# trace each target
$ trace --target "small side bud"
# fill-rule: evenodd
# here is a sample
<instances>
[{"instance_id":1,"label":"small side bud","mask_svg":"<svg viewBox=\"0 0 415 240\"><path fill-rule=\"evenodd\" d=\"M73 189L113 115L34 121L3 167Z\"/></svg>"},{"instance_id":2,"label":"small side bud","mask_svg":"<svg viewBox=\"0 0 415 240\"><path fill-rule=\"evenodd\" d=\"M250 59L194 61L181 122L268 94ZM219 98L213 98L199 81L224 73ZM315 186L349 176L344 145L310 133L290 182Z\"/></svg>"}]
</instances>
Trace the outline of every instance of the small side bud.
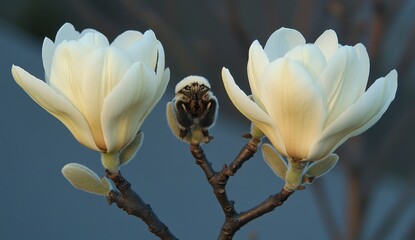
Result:
<instances>
[{"instance_id":1,"label":"small side bud","mask_svg":"<svg viewBox=\"0 0 415 240\"><path fill-rule=\"evenodd\" d=\"M90 169L83 165L75 163L71 163L65 165L62 169L62 173L72 186L80 190L99 195L105 196L107 192L109 192L112 188L112 187L108 179L104 177L100 178L97 174Z\"/></svg>"},{"instance_id":2,"label":"small side bud","mask_svg":"<svg viewBox=\"0 0 415 240\"><path fill-rule=\"evenodd\" d=\"M285 181L285 178L287 170L287 164L283 158L280 154L276 152L272 146L268 144L264 144L261 146L263 157L265 161L275 174Z\"/></svg>"},{"instance_id":3,"label":"small side bud","mask_svg":"<svg viewBox=\"0 0 415 240\"><path fill-rule=\"evenodd\" d=\"M332 154L321 160L315 162L308 166L305 171L305 176L312 179L320 177L324 175L330 171L337 163L339 158L337 154Z\"/></svg>"}]
</instances>

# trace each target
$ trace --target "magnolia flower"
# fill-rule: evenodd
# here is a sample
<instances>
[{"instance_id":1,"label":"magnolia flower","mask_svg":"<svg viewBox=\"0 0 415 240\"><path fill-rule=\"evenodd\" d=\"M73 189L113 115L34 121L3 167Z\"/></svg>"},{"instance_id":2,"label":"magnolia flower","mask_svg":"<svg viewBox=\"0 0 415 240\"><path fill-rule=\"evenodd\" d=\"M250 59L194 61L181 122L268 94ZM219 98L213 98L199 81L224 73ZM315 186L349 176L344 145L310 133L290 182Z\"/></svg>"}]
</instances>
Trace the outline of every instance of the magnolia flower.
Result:
<instances>
[{"instance_id":1,"label":"magnolia flower","mask_svg":"<svg viewBox=\"0 0 415 240\"><path fill-rule=\"evenodd\" d=\"M360 43L354 46L342 46L338 44L338 40L335 32L331 30L326 31L318 38L314 44L306 44L304 37L297 30L282 28L272 34L263 48L258 41L254 41L250 47L247 67L249 82L252 93L251 97L247 96L236 84L228 69L223 68L222 77L227 92L234 105L258 128L264 133L278 153L295 163L313 162L329 157L334 160L332 153L346 140L365 131L377 122L386 110L395 96L397 88L397 73L394 69L387 75L378 79L365 91L369 73L369 58L365 47Z\"/></svg>"},{"instance_id":2,"label":"magnolia flower","mask_svg":"<svg viewBox=\"0 0 415 240\"><path fill-rule=\"evenodd\" d=\"M42 56L46 82L40 80L16 65L12 67L12 73L15 80L37 103L63 123L80 143L91 149L108 154L117 153L129 145L135 138L144 120L155 105L160 99L166 88L170 74L169 69L165 69L165 60L163 47L151 30L147 31L143 34L137 31L127 31L118 36L113 42L109 43L106 37L98 31L91 29L86 29L79 34L70 23L66 23L59 29L54 42L47 38L43 41Z\"/></svg>"}]
</instances>

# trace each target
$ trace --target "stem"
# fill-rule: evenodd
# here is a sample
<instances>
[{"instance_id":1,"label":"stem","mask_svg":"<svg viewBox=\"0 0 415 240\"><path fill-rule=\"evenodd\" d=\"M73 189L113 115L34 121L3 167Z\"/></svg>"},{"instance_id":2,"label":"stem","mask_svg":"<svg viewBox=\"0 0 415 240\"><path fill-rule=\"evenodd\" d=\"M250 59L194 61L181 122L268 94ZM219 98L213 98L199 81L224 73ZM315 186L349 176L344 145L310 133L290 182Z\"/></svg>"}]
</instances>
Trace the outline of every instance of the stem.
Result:
<instances>
[{"instance_id":1,"label":"stem","mask_svg":"<svg viewBox=\"0 0 415 240\"><path fill-rule=\"evenodd\" d=\"M123 177L120 172L114 173L106 169L106 176L113 181L116 187L120 191L111 190L107 195L107 200L109 204L116 203L118 207L122 209L130 215L133 215L139 218L146 223L150 232L154 234L158 237L163 240L174 240L178 239L171 233L167 226L160 221L155 213L152 209L150 205L145 203L136 192L131 189L131 184L125 179Z\"/></svg>"},{"instance_id":2,"label":"stem","mask_svg":"<svg viewBox=\"0 0 415 240\"><path fill-rule=\"evenodd\" d=\"M234 175L242 166L249 159L256 153L258 144L260 140L252 138L249 143L245 145L235 159L229 166L224 165L220 172L214 171L210 163L207 159L200 145L196 144L190 144L190 150L198 165L199 165L204 172L208 181L212 188L217 200L219 203L225 215L225 220L218 238L220 240L230 240L241 227L253 220L273 210L284 203L293 192L283 189L277 194L271 196L265 201L245 212L239 213L234 209L234 202L229 200L226 191L226 185L230 177Z\"/></svg>"},{"instance_id":3,"label":"stem","mask_svg":"<svg viewBox=\"0 0 415 240\"><path fill-rule=\"evenodd\" d=\"M347 215L348 213L347 221L347 225L348 229L346 239L353 240L358 238L361 230L362 218L362 207L360 189L360 183L358 175L353 169L349 169L349 171L347 178L347 194L348 198L347 203Z\"/></svg>"}]
</instances>

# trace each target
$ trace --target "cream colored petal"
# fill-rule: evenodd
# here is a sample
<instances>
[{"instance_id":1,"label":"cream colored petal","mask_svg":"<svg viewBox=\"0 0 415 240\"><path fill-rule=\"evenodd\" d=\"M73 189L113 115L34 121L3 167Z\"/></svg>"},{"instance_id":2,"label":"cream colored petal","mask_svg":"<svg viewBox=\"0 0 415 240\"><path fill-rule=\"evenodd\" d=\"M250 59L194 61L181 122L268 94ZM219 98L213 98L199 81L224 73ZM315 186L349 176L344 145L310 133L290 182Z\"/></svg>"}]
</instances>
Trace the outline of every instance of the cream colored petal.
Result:
<instances>
[{"instance_id":1,"label":"cream colored petal","mask_svg":"<svg viewBox=\"0 0 415 240\"><path fill-rule=\"evenodd\" d=\"M128 49L140 40L143 36L143 34L142 33L138 31L129 30L124 32L118 36L116 38L111 44L111 46L115 47L128 51Z\"/></svg>"},{"instance_id":2,"label":"cream colored petal","mask_svg":"<svg viewBox=\"0 0 415 240\"><path fill-rule=\"evenodd\" d=\"M158 40L157 43L157 48L158 52L157 56L158 58L156 70L157 79L160 81L166 76L164 76L165 72L165 54L164 49L162 45ZM167 78L167 82L169 81L170 77L170 70L169 73L169 77Z\"/></svg>"},{"instance_id":3,"label":"cream colored petal","mask_svg":"<svg viewBox=\"0 0 415 240\"><path fill-rule=\"evenodd\" d=\"M281 154L286 155L285 147L279 130L277 126L266 112L262 109L243 92L236 84L233 78L228 69L224 68L222 70L222 77L224 84L226 90L229 97L237 109L257 127L271 140L274 146Z\"/></svg>"},{"instance_id":4,"label":"cream colored petal","mask_svg":"<svg viewBox=\"0 0 415 240\"><path fill-rule=\"evenodd\" d=\"M122 51L113 47L101 48L91 52L89 55L89 61L87 61L85 67L86 71L84 73L82 81L82 93L81 100L83 104L82 111L88 122L92 131L95 141L98 146L102 146L101 150L106 150L106 145L103 134L101 123L101 114L106 96L119 84L124 74L131 65L130 58Z\"/></svg>"},{"instance_id":5,"label":"cream colored petal","mask_svg":"<svg viewBox=\"0 0 415 240\"><path fill-rule=\"evenodd\" d=\"M329 172L337 163L339 158L338 155L334 154L330 154L330 155L324 158L313 163L306 169L305 174L310 177L314 177L317 178L322 176Z\"/></svg>"},{"instance_id":6,"label":"cream colored petal","mask_svg":"<svg viewBox=\"0 0 415 240\"><path fill-rule=\"evenodd\" d=\"M168 67L167 69L165 69L164 73L160 82L156 84L157 89L147 110L145 114L143 115L142 120L138 126L139 128L145 119L150 113L152 111L163 95L167 87L170 77L170 71ZM139 129L135 130L138 131Z\"/></svg>"},{"instance_id":7,"label":"cream colored petal","mask_svg":"<svg viewBox=\"0 0 415 240\"><path fill-rule=\"evenodd\" d=\"M264 83L261 85L262 101L269 115L279 130L283 140L287 154L292 158L297 159L303 159L308 156L309 148L318 138L321 134L326 114L324 107L321 91L301 64L288 58L284 58L270 63L264 72L263 79ZM279 143L272 142L279 152L281 150L277 147ZM273 141L274 139L266 134L270 134L265 130L264 133Z\"/></svg>"},{"instance_id":8,"label":"cream colored petal","mask_svg":"<svg viewBox=\"0 0 415 240\"><path fill-rule=\"evenodd\" d=\"M12 70L13 77L16 81L28 94L31 98L47 111L61 121L71 132L80 143L94 150L98 151L98 149L94 142L87 123L80 112L64 97L58 94L44 82L38 79L19 67L13 65Z\"/></svg>"},{"instance_id":9,"label":"cream colored petal","mask_svg":"<svg viewBox=\"0 0 415 240\"><path fill-rule=\"evenodd\" d=\"M158 46L159 44L153 31L149 30L144 33L142 38L134 44L130 46L128 50L127 51L133 62L142 62L149 66L152 70L154 70L156 66L157 60L157 51L159 50Z\"/></svg>"},{"instance_id":10,"label":"cream colored petal","mask_svg":"<svg viewBox=\"0 0 415 240\"><path fill-rule=\"evenodd\" d=\"M154 73L147 66L140 63L135 63L126 72L122 80L107 97L104 102L104 106L101 116L102 127L106 144L107 144L107 152L111 153L119 151L127 145L137 133L138 129L142 123L147 112L151 105L158 86L156 85L154 80L156 77Z\"/></svg>"},{"instance_id":11,"label":"cream colored petal","mask_svg":"<svg viewBox=\"0 0 415 240\"><path fill-rule=\"evenodd\" d=\"M70 40L75 40L79 39L80 35L81 34L77 31L75 29L73 25L69 23L65 23L58 31L56 35L54 43L57 45L65 40L69 41Z\"/></svg>"},{"instance_id":12,"label":"cream colored petal","mask_svg":"<svg viewBox=\"0 0 415 240\"><path fill-rule=\"evenodd\" d=\"M101 86L103 66L105 58L105 49L103 48L97 50L88 48L81 44L75 41L67 42L64 41L56 48L51 70L50 85L59 93L66 97L78 110L83 116L89 125L90 131L93 136L96 146L102 150L106 150L106 146L104 140L100 124L100 116L103 98L99 95L103 93Z\"/></svg>"},{"instance_id":13,"label":"cream colored petal","mask_svg":"<svg viewBox=\"0 0 415 240\"><path fill-rule=\"evenodd\" d=\"M288 166L287 164L281 155L277 152L274 149L271 145L267 144L262 144L261 148L262 150L263 157L268 166L271 168L274 173L282 179L285 180L285 178Z\"/></svg>"},{"instance_id":14,"label":"cream colored petal","mask_svg":"<svg viewBox=\"0 0 415 240\"><path fill-rule=\"evenodd\" d=\"M301 45L294 48L288 52L285 56L302 64L303 66L308 72L313 79L313 80L317 81L320 74L326 66L327 64L325 57L319 48L314 45L310 44L304 44L306 45Z\"/></svg>"},{"instance_id":15,"label":"cream colored petal","mask_svg":"<svg viewBox=\"0 0 415 240\"><path fill-rule=\"evenodd\" d=\"M222 79L227 93L232 102L238 110L258 127L261 125L272 125L272 121L270 117L254 102L237 86L232 76L227 68L222 68Z\"/></svg>"},{"instance_id":16,"label":"cream colored petal","mask_svg":"<svg viewBox=\"0 0 415 240\"><path fill-rule=\"evenodd\" d=\"M128 146L121 150L119 158L120 163L120 167L125 165L129 163L134 157L140 148L143 142L144 134L144 133L140 131L133 140L128 145Z\"/></svg>"},{"instance_id":17,"label":"cream colored petal","mask_svg":"<svg viewBox=\"0 0 415 240\"><path fill-rule=\"evenodd\" d=\"M82 44L87 48L93 49L103 47L108 47L109 45L108 39L101 33L99 32L94 32L90 31L92 32L88 32L79 39L78 42Z\"/></svg>"},{"instance_id":18,"label":"cream colored petal","mask_svg":"<svg viewBox=\"0 0 415 240\"><path fill-rule=\"evenodd\" d=\"M45 72L45 74L46 82L49 83L50 74L51 70L52 61L55 49L55 45L49 38L45 38L43 42L42 49L42 60Z\"/></svg>"},{"instance_id":19,"label":"cream colored petal","mask_svg":"<svg viewBox=\"0 0 415 240\"><path fill-rule=\"evenodd\" d=\"M325 57L327 61L329 61L339 47L337 35L334 30L329 29L331 30L326 30L315 42L314 44L321 50Z\"/></svg>"},{"instance_id":20,"label":"cream colored petal","mask_svg":"<svg viewBox=\"0 0 415 240\"><path fill-rule=\"evenodd\" d=\"M62 173L66 179L70 182L72 186L80 190L99 195L104 195L111 190L111 186L108 181L104 177L103 179L99 178L95 172L83 165L75 163L71 163L65 165L62 169Z\"/></svg>"},{"instance_id":21,"label":"cream colored petal","mask_svg":"<svg viewBox=\"0 0 415 240\"><path fill-rule=\"evenodd\" d=\"M265 68L269 63L268 58L258 41L254 41L249 50L249 57L248 61L247 68L249 83L252 93L255 102L261 107L264 107L259 97L261 94L259 91L259 86L261 83L261 76Z\"/></svg>"},{"instance_id":22,"label":"cream colored petal","mask_svg":"<svg viewBox=\"0 0 415 240\"><path fill-rule=\"evenodd\" d=\"M330 125L325 129L319 141L312 147L308 160L312 161L320 159L328 154L332 153L335 149L351 137L358 135L365 131L377 122L387 109L394 98L397 88L397 73L394 69L386 76L377 80L361 97L358 101L351 106L343 113Z\"/></svg>"},{"instance_id":23,"label":"cream colored petal","mask_svg":"<svg viewBox=\"0 0 415 240\"><path fill-rule=\"evenodd\" d=\"M330 125L335 119L361 96L365 90L369 73L369 58L363 45L359 44L354 47L346 46L339 49L328 63L327 67L322 73L320 77L320 82L328 101L328 116L326 122L326 126Z\"/></svg>"},{"instance_id":24,"label":"cream colored petal","mask_svg":"<svg viewBox=\"0 0 415 240\"><path fill-rule=\"evenodd\" d=\"M305 44L306 42L304 38L301 33L296 30L287 28L280 28L271 35L267 41L265 45L264 50L266 53L270 62L276 59L284 56L285 54L296 46Z\"/></svg>"}]
</instances>

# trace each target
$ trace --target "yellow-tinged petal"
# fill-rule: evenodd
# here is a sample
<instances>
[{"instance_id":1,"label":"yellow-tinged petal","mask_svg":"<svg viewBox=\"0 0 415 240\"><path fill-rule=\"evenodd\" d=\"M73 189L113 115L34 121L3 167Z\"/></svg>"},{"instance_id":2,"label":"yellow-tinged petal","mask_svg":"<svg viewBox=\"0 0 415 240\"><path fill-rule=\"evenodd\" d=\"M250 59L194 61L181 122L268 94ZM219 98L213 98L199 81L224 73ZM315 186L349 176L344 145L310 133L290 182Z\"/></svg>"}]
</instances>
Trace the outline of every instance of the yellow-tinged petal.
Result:
<instances>
[{"instance_id":1,"label":"yellow-tinged petal","mask_svg":"<svg viewBox=\"0 0 415 240\"><path fill-rule=\"evenodd\" d=\"M116 47L128 52L131 47L140 40L143 36L143 34L142 33L138 31L129 30L124 32L115 38L115 39L111 44L111 46Z\"/></svg>"},{"instance_id":2,"label":"yellow-tinged petal","mask_svg":"<svg viewBox=\"0 0 415 240\"><path fill-rule=\"evenodd\" d=\"M272 121L270 117L254 102L243 92L235 82L232 76L227 68L222 68L222 77L225 88L229 97L237 109L246 117L253 122L258 128L260 124L261 125L272 125Z\"/></svg>"},{"instance_id":3,"label":"yellow-tinged petal","mask_svg":"<svg viewBox=\"0 0 415 240\"><path fill-rule=\"evenodd\" d=\"M319 160L332 152L349 138L357 135L365 131L376 123L388 108L395 96L397 88L397 72L393 69L388 75L375 81L375 82L361 97L357 102L352 105L344 112L332 123L325 129L319 141L313 146L307 159L311 161Z\"/></svg>"},{"instance_id":4,"label":"yellow-tinged petal","mask_svg":"<svg viewBox=\"0 0 415 240\"><path fill-rule=\"evenodd\" d=\"M95 172L83 165L75 163L71 163L66 165L61 169L62 173L66 179L70 182L72 186L76 188L87 192L105 196L105 194L111 190L111 186L106 178L99 178Z\"/></svg>"},{"instance_id":5,"label":"yellow-tinged petal","mask_svg":"<svg viewBox=\"0 0 415 240\"><path fill-rule=\"evenodd\" d=\"M80 34L78 31L76 31L73 25L69 23L65 23L58 31L56 35L54 43L57 44L58 44L66 40L66 41L75 40L79 39L81 35Z\"/></svg>"},{"instance_id":6,"label":"yellow-tinged petal","mask_svg":"<svg viewBox=\"0 0 415 240\"><path fill-rule=\"evenodd\" d=\"M80 143L94 150L99 151L99 150L95 144L88 125L81 113L64 97L60 95L44 82L36 78L18 66L12 66L12 73L15 80L27 93L31 98L47 111L61 121L71 132Z\"/></svg>"},{"instance_id":7,"label":"yellow-tinged petal","mask_svg":"<svg viewBox=\"0 0 415 240\"><path fill-rule=\"evenodd\" d=\"M261 99L269 115L274 120L274 126L278 126L278 131L271 132L266 130L264 132L276 148L281 152L278 148L281 144L276 142L272 135L281 134L286 152L292 159L303 159L307 157L310 147L318 138L321 134L326 114L321 91L301 64L288 58L284 58L271 63L264 71L262 88L261 92L262 94Z\"/></svg>"},{"instance_id":8,"label":"yellow-tinged petal","mask_svg":"<svg viewBox=\"0 0 415 240\"><path fill-rule=\"evenodd\" d=\"M155 73L145 65L139 62L132 65L127 71L121 81L107 97L104 102L103 110L101 115L102 127L108 153L118 151L128 144L137 133L139 128L143 121L148 109L152 107L153 99L158 87L155 81Z\"/></svg>"},{"instance_id":9,"label":"yellow-tinged petal","mask_svg":"<svg viewBox=\"0 0 415 240\"><path fill-rule=\"evenodd\" d=\"M318 77L323 70L327 64L326 60L323 54L319 48L314 45L310 44L304 44L306 45L301 45L294 48L288 52L285 56L286 57L291 59L297 61L303 65L303 66L308 72L313 79L313 80L317 82Z\"/></svg>"},{"instance_id":10,"label":"yellow-tinged petal","mask_svg":"<svg viewBox=\"0 0 415 240\"><path fill-rule=\"evenodd\" d=\"M264 50L266 53L270 62L278 58L282 57L289 51L298 45L302 45L306 43L304 38L301 33L296 30L287 28L280 28L271 35L267 41L265 45Z\"/></svg>"},{"instance_id":11,"label":"yellow-tinged petal","mask_svg":"<svg viewBox=\"0 0 415 240\"><path fill-rule=\"evenodd\" d=\"M328 63L327 67L325 68L320 76L319 82L323 90L328 102L328 115L325 126L330 125L333 121L362 95L365 90L369 73L369 58L363 45L359 44L354 47L346 46L339 49Z\"/></svg>"},{"instance_id":12,"label":"yellow-tinged petal","mask_svg":"<svg viewBox=\"0 0 415 240\"><path fill-rule=\"evenodd\" d=\"M249 57L247 67L247 71L248 75L249 83L252 93L254 100L262 109L263 105L259 97L261 94L259 90L261 82L261 76L265 68L269 63L268 57L257 40L252 43L252 44L249 50Z\"/></svg>"},{"instance_id":13,"label":"yellow-tinged petal","mask_svg":"<svg viewBox=\"0 0 415 240\"><path fill-rule=\"evenodd\" d=\"M320 49L328 62L337 50L339 46L338 41L337 35L334 30L329 29L331 30L327 30L321 35L319 37L314 43L317 47L321 48Z\"/></svg>"}]
</instances>

